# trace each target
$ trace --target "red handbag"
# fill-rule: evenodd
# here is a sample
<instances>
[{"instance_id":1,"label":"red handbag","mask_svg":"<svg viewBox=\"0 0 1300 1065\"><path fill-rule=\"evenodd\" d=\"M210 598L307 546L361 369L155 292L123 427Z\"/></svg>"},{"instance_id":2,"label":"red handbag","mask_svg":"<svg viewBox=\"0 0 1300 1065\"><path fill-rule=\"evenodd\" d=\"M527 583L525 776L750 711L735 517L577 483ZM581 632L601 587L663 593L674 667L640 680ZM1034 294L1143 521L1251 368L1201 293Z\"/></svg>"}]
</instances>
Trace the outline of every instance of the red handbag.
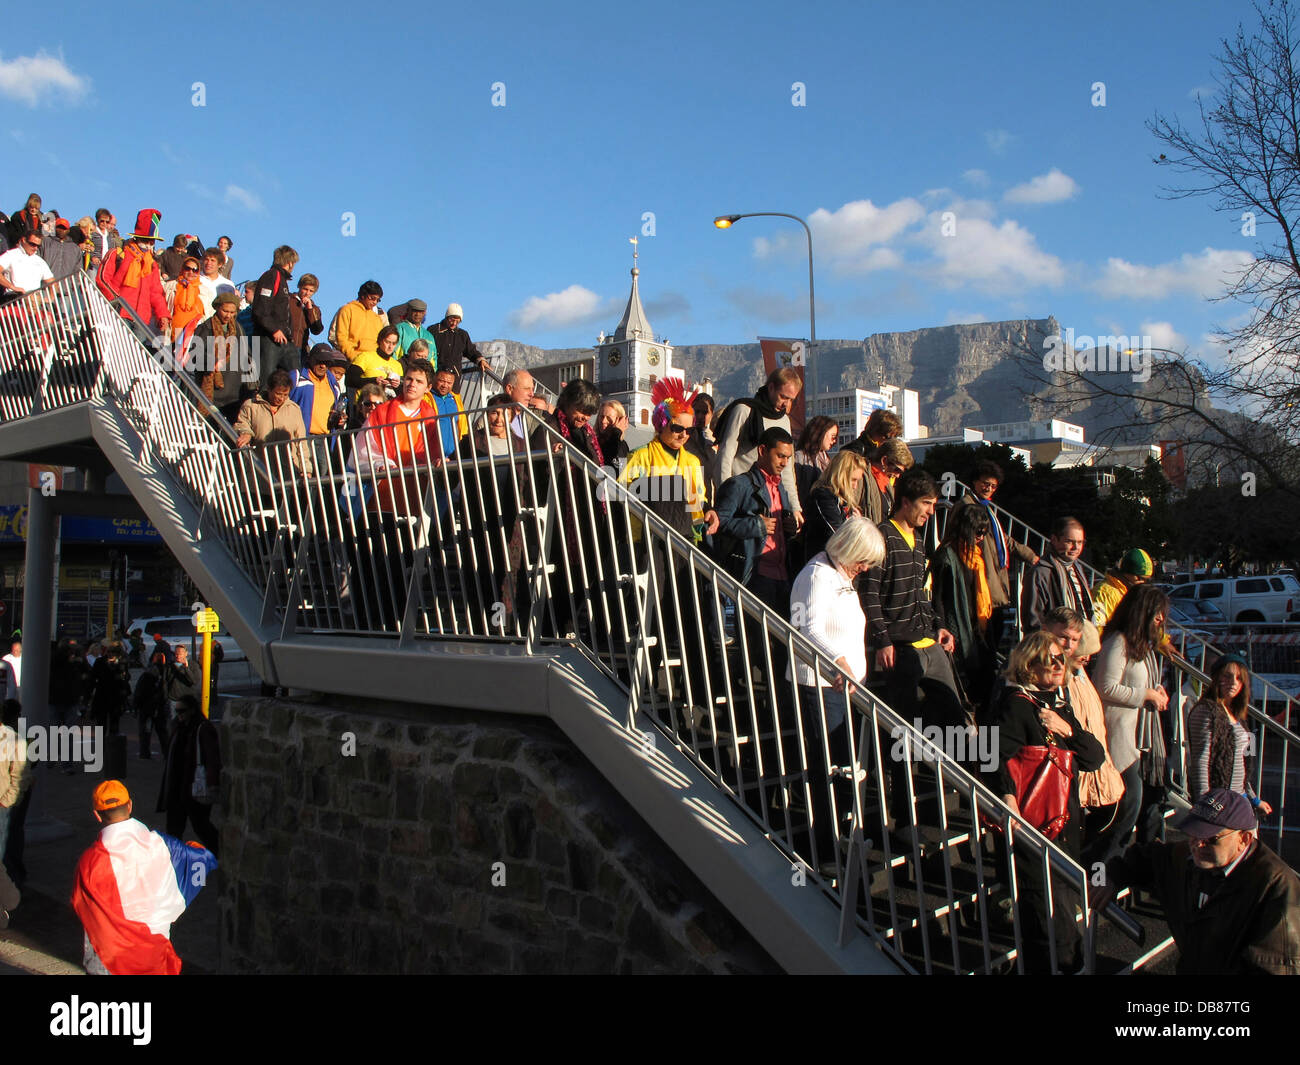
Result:
<instances>
[{"instance_id":1,"label":"red handbag","mask_svg":"<svg viewBox=\"0 0 1300 1065\"><path fill-rule=\"evenodd\" d=\"M1015 792L1022 819L1037 829L1048 839L1056 839L1069 821L1069 800L1073 771L1074 752L1057 746L1048 732L1048 745L1023 746L1007 763L1007 769L1015 786Z\"/></svg>"}]
</instances>

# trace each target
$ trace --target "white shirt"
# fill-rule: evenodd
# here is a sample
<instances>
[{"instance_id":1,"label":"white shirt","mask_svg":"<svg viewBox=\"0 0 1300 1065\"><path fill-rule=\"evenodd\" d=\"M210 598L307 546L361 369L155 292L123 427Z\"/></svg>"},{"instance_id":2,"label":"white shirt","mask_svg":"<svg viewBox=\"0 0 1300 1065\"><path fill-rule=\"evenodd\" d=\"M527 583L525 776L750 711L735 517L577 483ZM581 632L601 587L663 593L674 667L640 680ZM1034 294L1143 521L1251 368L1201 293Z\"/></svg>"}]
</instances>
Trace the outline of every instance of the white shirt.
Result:
<instances>
[{"instance_id":1,"label":"white shirt","mask_svg":"<svg viewBox=\"0 0 1300 1065\"><path fill-rule=\"evenodd\" d=\"M16 700L20 699L21 669L21 656L15 657L12 653L3 656L3 660L7 667L6 690L5 698Z\"/></svg>"},{"instance_id":2,"label":"white shirt","mask_svg":"<svg viewBox=\"0 0 1300 1065\"><path fill-rule=\"evenodd\" d=\"M794 626L830 659L846 658L848 672L855 681L861 681L867 673L865 642L866 618L854 585L823 551L815 556L796 578L791 590L791 617L801 623ZM796 661L795 668L799 685L830 687L830 680L820 677L811 666Z\"/></svg>"},{"instance_id":3,"label":"white shirt","mask_svg":"<svg viewBox=\"0 0 1300 1065\"><path fill-rule=\"evenodd\" d=\"M19 247L0 255L0 271L11 284L19 286L25 292L31 292L41 287L41 282L54 279L49 266L39 254L29 254L26 249Z\"/></svg>"}]
</instances>

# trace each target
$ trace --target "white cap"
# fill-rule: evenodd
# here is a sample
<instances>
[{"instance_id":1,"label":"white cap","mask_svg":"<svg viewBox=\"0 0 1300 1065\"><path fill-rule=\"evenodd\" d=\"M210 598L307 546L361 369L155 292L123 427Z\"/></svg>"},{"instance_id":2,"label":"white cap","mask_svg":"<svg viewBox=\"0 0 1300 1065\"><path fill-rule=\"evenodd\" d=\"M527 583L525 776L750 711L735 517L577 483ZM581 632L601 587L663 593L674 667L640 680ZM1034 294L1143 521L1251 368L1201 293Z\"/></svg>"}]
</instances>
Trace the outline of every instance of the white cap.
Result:
<instances>
[{"instance_id":1,"label":"white cap","mask_svg":"<svg viewBox=\"0 0 1300 1065\"><path fill-rule=\"evenodd\" d=\"M444 317L450 317L454 316L464 320L464 315L461 306L457 303L450 303L448 306Z\"/></svg>"}]
</instances>

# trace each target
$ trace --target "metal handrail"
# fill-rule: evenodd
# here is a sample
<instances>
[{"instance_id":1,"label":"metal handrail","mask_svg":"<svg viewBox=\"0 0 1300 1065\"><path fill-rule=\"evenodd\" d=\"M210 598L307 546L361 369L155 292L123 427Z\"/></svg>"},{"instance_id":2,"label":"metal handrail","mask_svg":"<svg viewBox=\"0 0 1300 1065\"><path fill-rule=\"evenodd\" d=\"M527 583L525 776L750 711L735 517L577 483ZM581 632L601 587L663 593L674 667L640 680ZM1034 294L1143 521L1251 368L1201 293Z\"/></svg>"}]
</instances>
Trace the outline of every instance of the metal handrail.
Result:
<instances>
[{"instance_id":1,"label":"metal handrail","mask_svg":"<svg viewBox=\"0 0 1300 1065\"><path fill-rule=\"evenodd\" d=\"M434 414L400 426L372 426L330 437L233 450L98 293L85 292L99 364L95 385L139 432L154 462L203 513L198 535L219 539L263 596L263 617L291 632L363 632L397 638L400 647L420 638L511 640L531 650L560 644L578 648L629 694L622 726L633 734L645 719L735 802L800 873L841 907L841 938L863 933L906 968L992 971L1014 954L1023 967L1026 908L1018 884L1032 873L1045 884L1046 908L1080 906L1086 957L1090 965L1094 925L1084 869L1032 827L1019 826L1008 859L1012 928L1002 935L989 896L994 883L981 860L987 817L1006 831L1014 818L999 796L871 692L850 683L838 692L823 685L845 680L834 662L552 429L529 411L522 415L544 450L515 440L508 429L501 456L471 444L438 461L432 441L444 421ZM811 666L818 685L801 690L785 662ZM893 835L889 820L923 826L927 801L938 810L927 828ZM900 760L901 784L886 800L884 767ZM1047 945L1054 969L1064 963L1049 919ZM489 413L476 408L464 414L476 429ZM0 370L21 345L0 349ZM848 724L840 738L833 725L841 716ZM961 808L950 811L947 795L957 794Z\"/></svg>"}]
</instances>

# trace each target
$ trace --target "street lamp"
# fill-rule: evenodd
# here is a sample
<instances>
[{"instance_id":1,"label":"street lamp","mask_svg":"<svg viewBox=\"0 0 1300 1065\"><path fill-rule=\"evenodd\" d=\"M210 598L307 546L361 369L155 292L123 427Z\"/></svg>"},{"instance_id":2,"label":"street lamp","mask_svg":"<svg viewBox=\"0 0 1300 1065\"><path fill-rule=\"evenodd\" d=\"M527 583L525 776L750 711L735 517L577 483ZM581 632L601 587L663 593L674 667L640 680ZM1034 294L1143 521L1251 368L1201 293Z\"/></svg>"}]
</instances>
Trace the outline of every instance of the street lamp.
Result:
<instances>
[{"instance_id":1,"label":"street lamp","mask_svg":"<svg viewBox=\"0 0 1300 1065\"><path fill-rule=\"evenodd\" d=\"M815 347L816 342L815 323L815 308L812 241L811 231L804 219L796 215L780 212L755 212L715 216L714 224L717 229L730 228L735 222L743 218L758 217L783 217L796 221L804 228L807 240L809 276L809 307L810 325L809 350L806 361L811 379L810 393L815 397L817 380L816 375L816 368L811 349ZM808 413L812 415L811 404Z\"/></svg>"}]
</instances>

